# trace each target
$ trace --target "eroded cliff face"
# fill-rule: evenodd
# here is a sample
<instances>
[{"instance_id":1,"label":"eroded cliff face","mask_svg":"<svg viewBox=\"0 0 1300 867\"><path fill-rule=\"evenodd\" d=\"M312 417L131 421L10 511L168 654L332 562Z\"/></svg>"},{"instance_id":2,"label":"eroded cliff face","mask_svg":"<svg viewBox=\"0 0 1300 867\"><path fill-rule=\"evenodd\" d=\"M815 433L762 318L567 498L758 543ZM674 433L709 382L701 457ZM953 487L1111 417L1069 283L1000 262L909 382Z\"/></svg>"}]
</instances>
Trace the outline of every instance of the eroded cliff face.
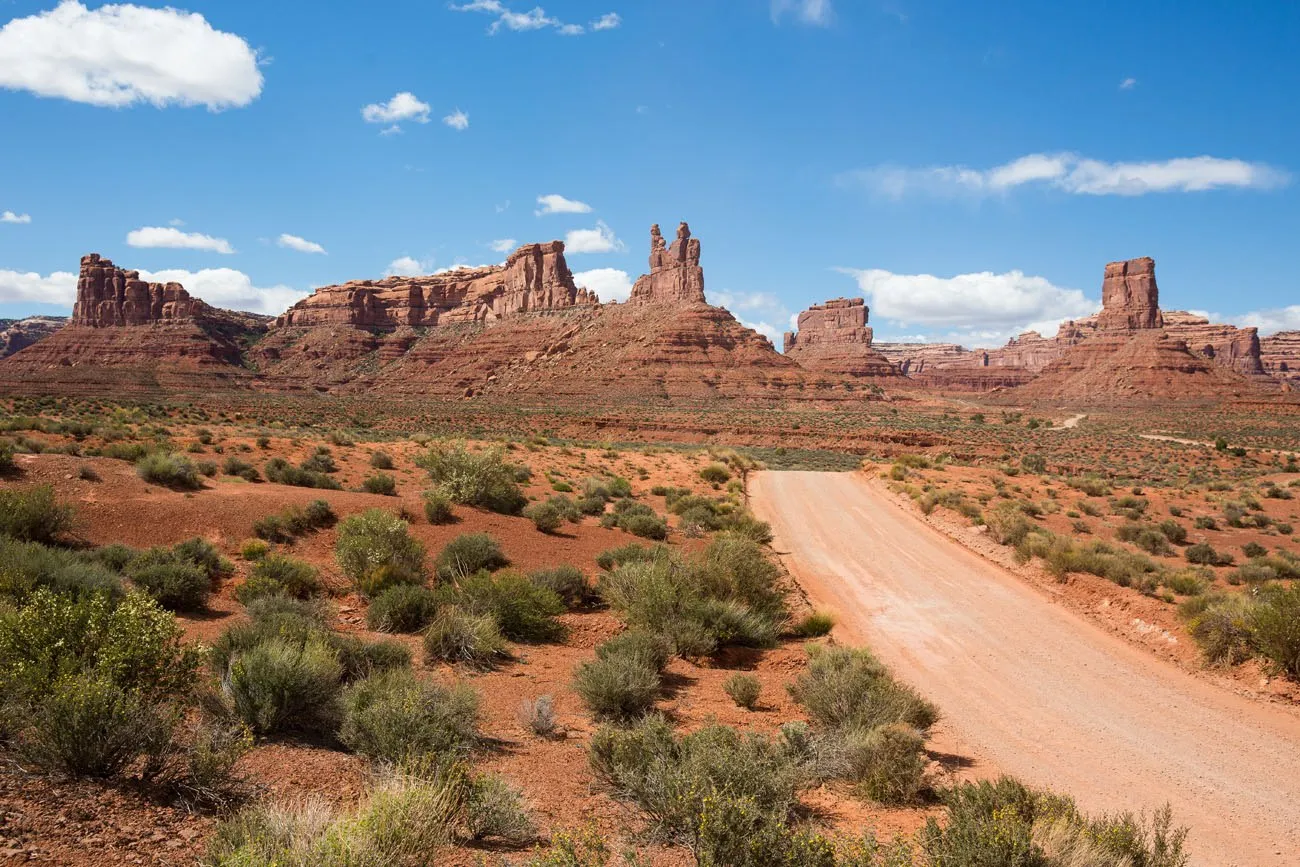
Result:
<instances>
[{"instance_id":1,"label":"eroded cliff face","mask_svg":"<svg viewBox=\"0 0 1300 867\"><path fill-rule=\"evenodd\" d=\"M831 372L855 377L896 376L899 371L889 360L872 348L873 330L868 326L869 310L862 298L838 298L809 308L801 313L797 320L797 331L784 333L784 354L807 369Z\"/></svg>"},{"instance_id":2,"label":"eroded cliff face","mask_svg":"<svg viewBox=\"0 0 1300 867\"><path fill-rule=\"evenodd\" d=\"M34 316L15 320L0 320L0 358L5 358L50 336L68 323L68 317Z\"/></svg>"},{"instance_id":3,"label":"eroded cliff face","mask_svg":"<svg viewBox=\"0 0 1300 867\"><path fill-rule=\"evenodd\" d=\"M1233 370L1245 376L1266 376L1267 372L1262 362L1261 345L1256 328L1241 328L1224 324L1212 324L1206 318L1182 311L1168 311L1163 313L1164 330L1168 334L1186 342L1190 350L1219 365Z\"/></svg>"},{"instance_id":4,"label":"eroded cliff face","mask_svg":"<svg viewBox=\"0 0 1300 867\"><path fill-rule=\"evenodd\" d=\"M72 320L73 325L99 328L144 325L194 318L215 313L215 309L189 295L180 283L150 283L140 279L139 272L118 268L112 261L97 254L82 256Z\"/></svg>"},{"instance_id":5,"label":"eroded cliff face","mask_svg":"<svg viewBox=\"0 0 1300 867\"><path fill-rule=\"evenodd\" d=\"M1262 365L1269 375L1292 387L1300 386L1300 331L1283 331L1264 338L1260 339Z\"/></svg>"},{"instance_id":6,"label":"eroded cliff face","mask_svg":"<svg viewBox=\"0 0 1300 867\"><path fill-rule=\"evenodd\" d=\"M651 226L651 249L649 259L649 273L641 276L634 284L629 301L632 305L671 304L680 306L705 303L703 270L700 265L700 240L691 237L687 222L680 222L672 245L666 245L657 223Z\"/></svg>"},{"instance_id":7,"label":"eroded cliff face","mask_svg":"<svg viewBox=\"0 0 1300 867\"><path fill-rule=\"evenodd\" d=\"M1128 331L1158 328L1163 324L1159 303L1154 260L1149 256L1125 261L1108 263L1105 268L1102 290L1103 309L1098 318L1098 328L1108 331Z\"/></svg>"},{"instance_id":8,"label":"eroded cliff face","mask_svg":"<svg viewBox=\"0 0 1300 867\"><path fill-rule=\"evenodd\" d=\"M599 302L591 292L576 286L564 256L563 241L524 245L511 254L503 265L476 269L464 268L428 276L392 277L377 281L364 280L320 288L276 319L275 328L310 327L326 325L376 329L395 329L403 326L426 327L462 323L482 323L504 319L513 315L595 305Z\"/></svg>"}]
</instances>

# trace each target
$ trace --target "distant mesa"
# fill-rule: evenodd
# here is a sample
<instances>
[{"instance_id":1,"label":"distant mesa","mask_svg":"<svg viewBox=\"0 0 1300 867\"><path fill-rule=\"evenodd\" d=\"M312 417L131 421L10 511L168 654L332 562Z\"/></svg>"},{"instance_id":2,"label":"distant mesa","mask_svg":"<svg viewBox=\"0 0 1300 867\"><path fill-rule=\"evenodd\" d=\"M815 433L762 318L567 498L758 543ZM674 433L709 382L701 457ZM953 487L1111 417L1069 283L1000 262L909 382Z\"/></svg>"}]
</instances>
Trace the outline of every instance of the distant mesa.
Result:
<instances>
[{"instance_id":1,"label":"distant mesa","mask_svg":"<svg viewBox=\"0 0 1300 867\"><path fill-rule=\"evenodd\" d=\"M11 355L46 338L67 324L68 317L42 316L34 316L21 319L0 319L0 360Z\"/></svg>"},{"instance_id":2,"label":"distant mesa","mask_svg":"<svg viewBox=\"0 0 1300 867\"><path fill-rule=\"evenodd\" d=\"M873 331L868 325L869 309L862 298L838 298L811 307L799 314L797 321L797 331L784 333L784 354L807 369L858 377L898 376L900 371L890 360L872 347Z\"/></svg>"}]
</instances>

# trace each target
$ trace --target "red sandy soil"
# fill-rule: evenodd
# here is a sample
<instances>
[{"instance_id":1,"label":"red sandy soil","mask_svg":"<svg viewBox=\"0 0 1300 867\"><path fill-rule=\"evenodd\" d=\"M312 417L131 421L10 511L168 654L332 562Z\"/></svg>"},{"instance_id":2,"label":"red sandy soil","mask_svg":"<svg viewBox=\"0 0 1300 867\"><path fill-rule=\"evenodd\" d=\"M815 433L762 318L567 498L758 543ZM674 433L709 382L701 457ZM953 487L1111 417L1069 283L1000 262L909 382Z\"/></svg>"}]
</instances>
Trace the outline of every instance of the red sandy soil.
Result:
<instances>
[{"instance_id":1,"label":"red sandy soil","mask_svg":"<svg viewBox=\"0 0 1300 867\"><path fill-rule=\"evenodd\" d=\"M1177 821L1191 826L1190 849L1207 864L1289 865L1300 848L1300 806L1293 787L1300 776L1300 715L1291 708L1254 702L1195 677L1119 639L1050 600L1018 578L913 518L882 485L855 474L761 473L752 478L751 491L757 515L772 522L778 549L813 601L838 611L842 637L868 643L897 673L939 704L961 743L985 761L1032 784L1071 793L1086 811L1112 811L1172 803Z\"/></svg>"}]
</instances>

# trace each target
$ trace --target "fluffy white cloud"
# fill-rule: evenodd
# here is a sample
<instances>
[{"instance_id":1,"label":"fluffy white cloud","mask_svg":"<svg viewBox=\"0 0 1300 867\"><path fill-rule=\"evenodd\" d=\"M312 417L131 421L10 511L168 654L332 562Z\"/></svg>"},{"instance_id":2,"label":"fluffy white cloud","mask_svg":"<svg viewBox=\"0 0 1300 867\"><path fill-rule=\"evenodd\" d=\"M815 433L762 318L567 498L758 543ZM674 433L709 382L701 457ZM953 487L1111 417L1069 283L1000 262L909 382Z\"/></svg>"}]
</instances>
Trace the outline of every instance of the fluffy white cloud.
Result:
<instances>
[{"instance_id":1,"label":"fluffy white cloud","mask_svg":"<svg viewBox=\"0 0 1300 867\"><path fill-rule=\"evenodd\" d=\"M29 214L18 214L12 211L6 210L0 214L0 223L19 224L29 224L33 221Z\"/></svg>"},{"instance_id":2,"label":"fluffy white cloud","mask_svg":"<svg viewBox=\"0 0 1300 867\"><path fill-rule=\"evenodd\" d=\"M724 307L734 312L738 310L751 311L781 311L785 309L779 298L772 293L760 292L734 292L727 290L714 290L710 289L706 291L708 303L718 306ZM784 314L778 313L777 318L783 318Z\"/></svg>"},{"instance_id":3,"label":"fluffy white cloud","mask_svg":"<svg viewBox=\"0 0 1300 867\"><path fill-rule=\"evenodd\" d=\"M464 131L470 127L469 115L457 108L453 113L443 117L442 120L444 124L458 131Z\"/></svg>"},{"instance_id":4,"label":"fluffy white cloud","mask_svg":"<svg viewBox=\"0 0 1300 867\"><path fill-rule=\"evenodd\" d=\"M407 120L423 124L430 121L431 106L417 98L413 93L404 91L396 94L388 102L365 105L361 110L363 118L368 123L396 124ZM395 129L391 127L383 131L387 134Z\"/></svg>"},{"instance_id":5,"label":"fluffy white cloud","mask_svg":"<svg viewBox=\"0 0 1300 867\"><path fill-rule=\"evenodd\" d=\"M581 35L587 31L582 24L567 23L547 14L540 5L526 11L515 11L499 0L470 0L460 4L452 3L450 7L453 11L482 13L492 16L493 20L486 31L491 35L496 35L503 29L518 32L535 31L553 27L560 35L572 36ZM621 24L621 17L616 13L610 12L590 22L591 29L595 31L614 29Z\"/></svg>"},{"instance_id":6,"label":"fluffy white cloud","mask_svg":"<svg viewBox=\"0 0 1300 867\"><path fill-rule=\"evenodd\" d=\"M1137 86L1137 79L1132 77L1126 77L1121 82L1119 86L1120 90L1130 90Z\"/></svg>"},{"instance_id":7,"label":"fluffy white cloud","mask_svg":"<svg viewBox=\"0 0 1300 867\"><path fill-rule=\"evenodd\" d=\"M46 277L34 272L20 272L9 270L0 270L0 302L24 302L57 305L70 308L75 300L78 275L67 272L54 272Z\"/></svg>"},{"instance_id":8,"label":"fluffy white cloud","mask_svg":"<svg viewBox=\"0 0 1300 867\"><path fill-rule=\"evenodd\" d=\"M1238 315L1225 317L1214 313L1208 315L1212 322L1221 322L1226 321L1244 327L1257 327L1262 337L1282 331L1300 330L1300 305L1291 305L1285 307L1253 311Z\"/></svg>"},{"instance_id":9,"label":"fluffy white cloud","mask_svg":"<svg viewBox=\"0 0 1300 867\"><path fill-rule=\"evenodd\" d=\"M539 207L534 213L539 216L553 214L588 213L592 210L591 206L583 202L569 199L557 194L540 195L537 199Z\"/></svg>"},{"instance_id":10,"label":"fluffy white cloud","mask_svg":"<svg viewBox=\"0 0 1300 867\"><path fill-rule=\"evenodd\" d=\"M778 22L787 14L791 15L799 22L807 25L825 27L830 25L834 19L834 13L831 0L771 0L771 15L774 22Z\"/></svg>"},{"instance_id":11,"label":"fluffy white cloud","mask_svg":"<svg viewBox=\"0 0 1300 867\"><path fill-rule=\"evenodd\" d=\"M839 269L855 278L867 301L874 321L887 320L897 326L937 329L963 329L969 341L982 343L999 342L1028 328L1053 333L1055 324L1066 319L1082 317L1096 312L1101 306L1078 290L1059 287L1042 277L1028 276L1016 270L1001 274L986 272L963 274L945 278L926 274L904 275L878 269Z\"/></svg>"},{"instance_id":12,"label":"fluffy white cloud","mask_svg":"<svg viewBox=\"0 0 1300 867\"><path fill-rule=\"evenodd\" d=\"M510 238L505 238L492 241L489 246L494 252L503 253L510 253L516 248L517 244L516 239Z\"/></svg>"},{"instance_id":13,"label":"fluffy white cloud","mask_svg":"<svg viewBox=\"0 0 1300 867\"><path fill-rule=\"evenodd\" d=\"M326 252L322 245L291 234L281 234L277 240L278 246L306 253L325 254Z\"/></svg>"},{"instance_id":14,"label":"fluffy white cloud","mask_svg":"<svg viewBox=\"0 0 1300 867\"><path fill-rule=\"evenodd\" d=\"M562 35L569 36L578 36L583 35L586 31L582 24L560 24L557 31Z\"/></svg>"},{"instance_id":15,"label":"fluffy white cloud","mask_svg":"<svg viewBox=\"0 0 1300 867\"><path fill-rule=\"evenodd\" d=\"M128 232L127 242L130 246L140 248L161 248L201 250L223 254L232 254L236 252L227 240L195 232L187 233L173 227L145 227Z\"/></svg>"},{"instance_id":16,"label":"fluffy white cloud","mask_svg":"<svg viewBox=\"0 0 1300 867\"><path fill-rule=\"evenodd\" d=\"M596 228L572 230L565 234L565 248L567 253L603 253L626 250L626 246L621 240L617 238L610 227L602 221L598 221Z\"/></svg>"},{"instance_id":17,"label":"fluffy white cloud","mask_svg":"<svg viewBox=\"0 0 1300 867\"><path fill-rule=\"evenodd\" d=\"M609 12L590 22L590 28L594 31L601 31L615 29L621 25L622 21L621 16L614 12Z\"/></svg>"},{"instance_id":18,"label":"fluffy white cloud","mask_svg":"<svg viewBox=\"0 0 1300 867\"><path fill-rule=\"evenodd\" d=\"M1072 194L1133 196L1166 192L1196 192L1222 188L1270 189L1290 182L1287 173L1266 164L1204 156L1149 162L1104 162L1069 153L1031 154L991 169L980 170L958 165L917 168L882 166L840 174L838 180L843 185L862 186L875 193L896 199L913 192L941 196L1003 194L1023 185L1046 185Z\"/></svg>"},{"instance_id":19,"label":"fluffy white cloud","mask_svg":"<svg viewBox=\"0 0 1300 867\"><path fill-rule=\"evenodd\" d=\"M424 262L409 256L402 256L392 261L384 272L384 276L421 276L429 273L433 264L430 260Z\"/></svg>"},{"instance_id":20,"label":"fluffy white cloud","mask_svg":"<svg viewBox=\"0 0 1300 867\"><path fill-rule=\"evenodd\" d=\"M740 319L741 325L759 333L764 336L773 343L774 347L781 347L783 344L783 335L778 328L765 321L751 322Z\"/></svg>"},{"instance_id":21,"label":"fluffy white cloud","mask_svg":"<svg viewBox=\"0 0 1300 867\"><path fill-rule=\"evenodd\" d=\"M278 315L310 293L282 284L266 287L258 287L247 274L229 267L194 271L179 269L167 269L153 272L140 271L142 279L152 282L180 282L190 294L216 307L274 315Z\"/></svg>"},{"instance_id":22,"label":"fluffy white cloud","mask_svg":"<svg viewBox=\"0 0 1300 867\"><path fill-rule=\"evenodd\" d=\"M595 292L599 299L604 303L626 301L630 296L633 284L628 272L612 268L599 268L573 274L575 284Z\"/></svg>"},{"instance_id":23,"label":"fluffy white cloud","mask_svg":"<svg viewBox=\"0 0 1300 867\"><path fill-rule=\"evenodd\" d=\"M170 105L203 105L214 111L248 104L258 97L264 84L255 53L242 37L216 30L201 15L168 8L156 9L127 4L102 6L92 11L76 0L66 0L52 10L11 21L0 30L0 87L100 106L121 107L145 101L159 107Z\"/></svg>"}]
</instances>

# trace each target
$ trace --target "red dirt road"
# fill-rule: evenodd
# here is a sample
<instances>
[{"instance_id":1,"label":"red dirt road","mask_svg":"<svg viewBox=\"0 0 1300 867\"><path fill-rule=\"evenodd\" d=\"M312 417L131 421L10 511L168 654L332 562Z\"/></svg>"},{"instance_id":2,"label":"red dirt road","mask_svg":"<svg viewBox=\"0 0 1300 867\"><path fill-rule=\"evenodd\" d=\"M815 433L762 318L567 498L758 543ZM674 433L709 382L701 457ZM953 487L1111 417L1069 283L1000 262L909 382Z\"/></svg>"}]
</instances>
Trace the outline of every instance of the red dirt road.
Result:
<instances>
[{"instance_id":1,"label":"red dirt road","mask_svg":"<svg viewBox=\"0 0 1300 867\"><path fill-rule=\"evenodd\" d=\"M1201 680L1130 645L1057 605L1015 576L972 553L910 515L864 477L850 473L764 472L750 477L753 511L772 524L778 549L815 604L833 609L844 637L868 644L886 664L937 704L966 749L1001 772L1072 795L1087 812L1152 809L1169 801L1177 823L1191 827L1189 845L1197 865L1300 865L1300 716L1283 707L1259 704Z\"/></svg>"}]
</instances>

